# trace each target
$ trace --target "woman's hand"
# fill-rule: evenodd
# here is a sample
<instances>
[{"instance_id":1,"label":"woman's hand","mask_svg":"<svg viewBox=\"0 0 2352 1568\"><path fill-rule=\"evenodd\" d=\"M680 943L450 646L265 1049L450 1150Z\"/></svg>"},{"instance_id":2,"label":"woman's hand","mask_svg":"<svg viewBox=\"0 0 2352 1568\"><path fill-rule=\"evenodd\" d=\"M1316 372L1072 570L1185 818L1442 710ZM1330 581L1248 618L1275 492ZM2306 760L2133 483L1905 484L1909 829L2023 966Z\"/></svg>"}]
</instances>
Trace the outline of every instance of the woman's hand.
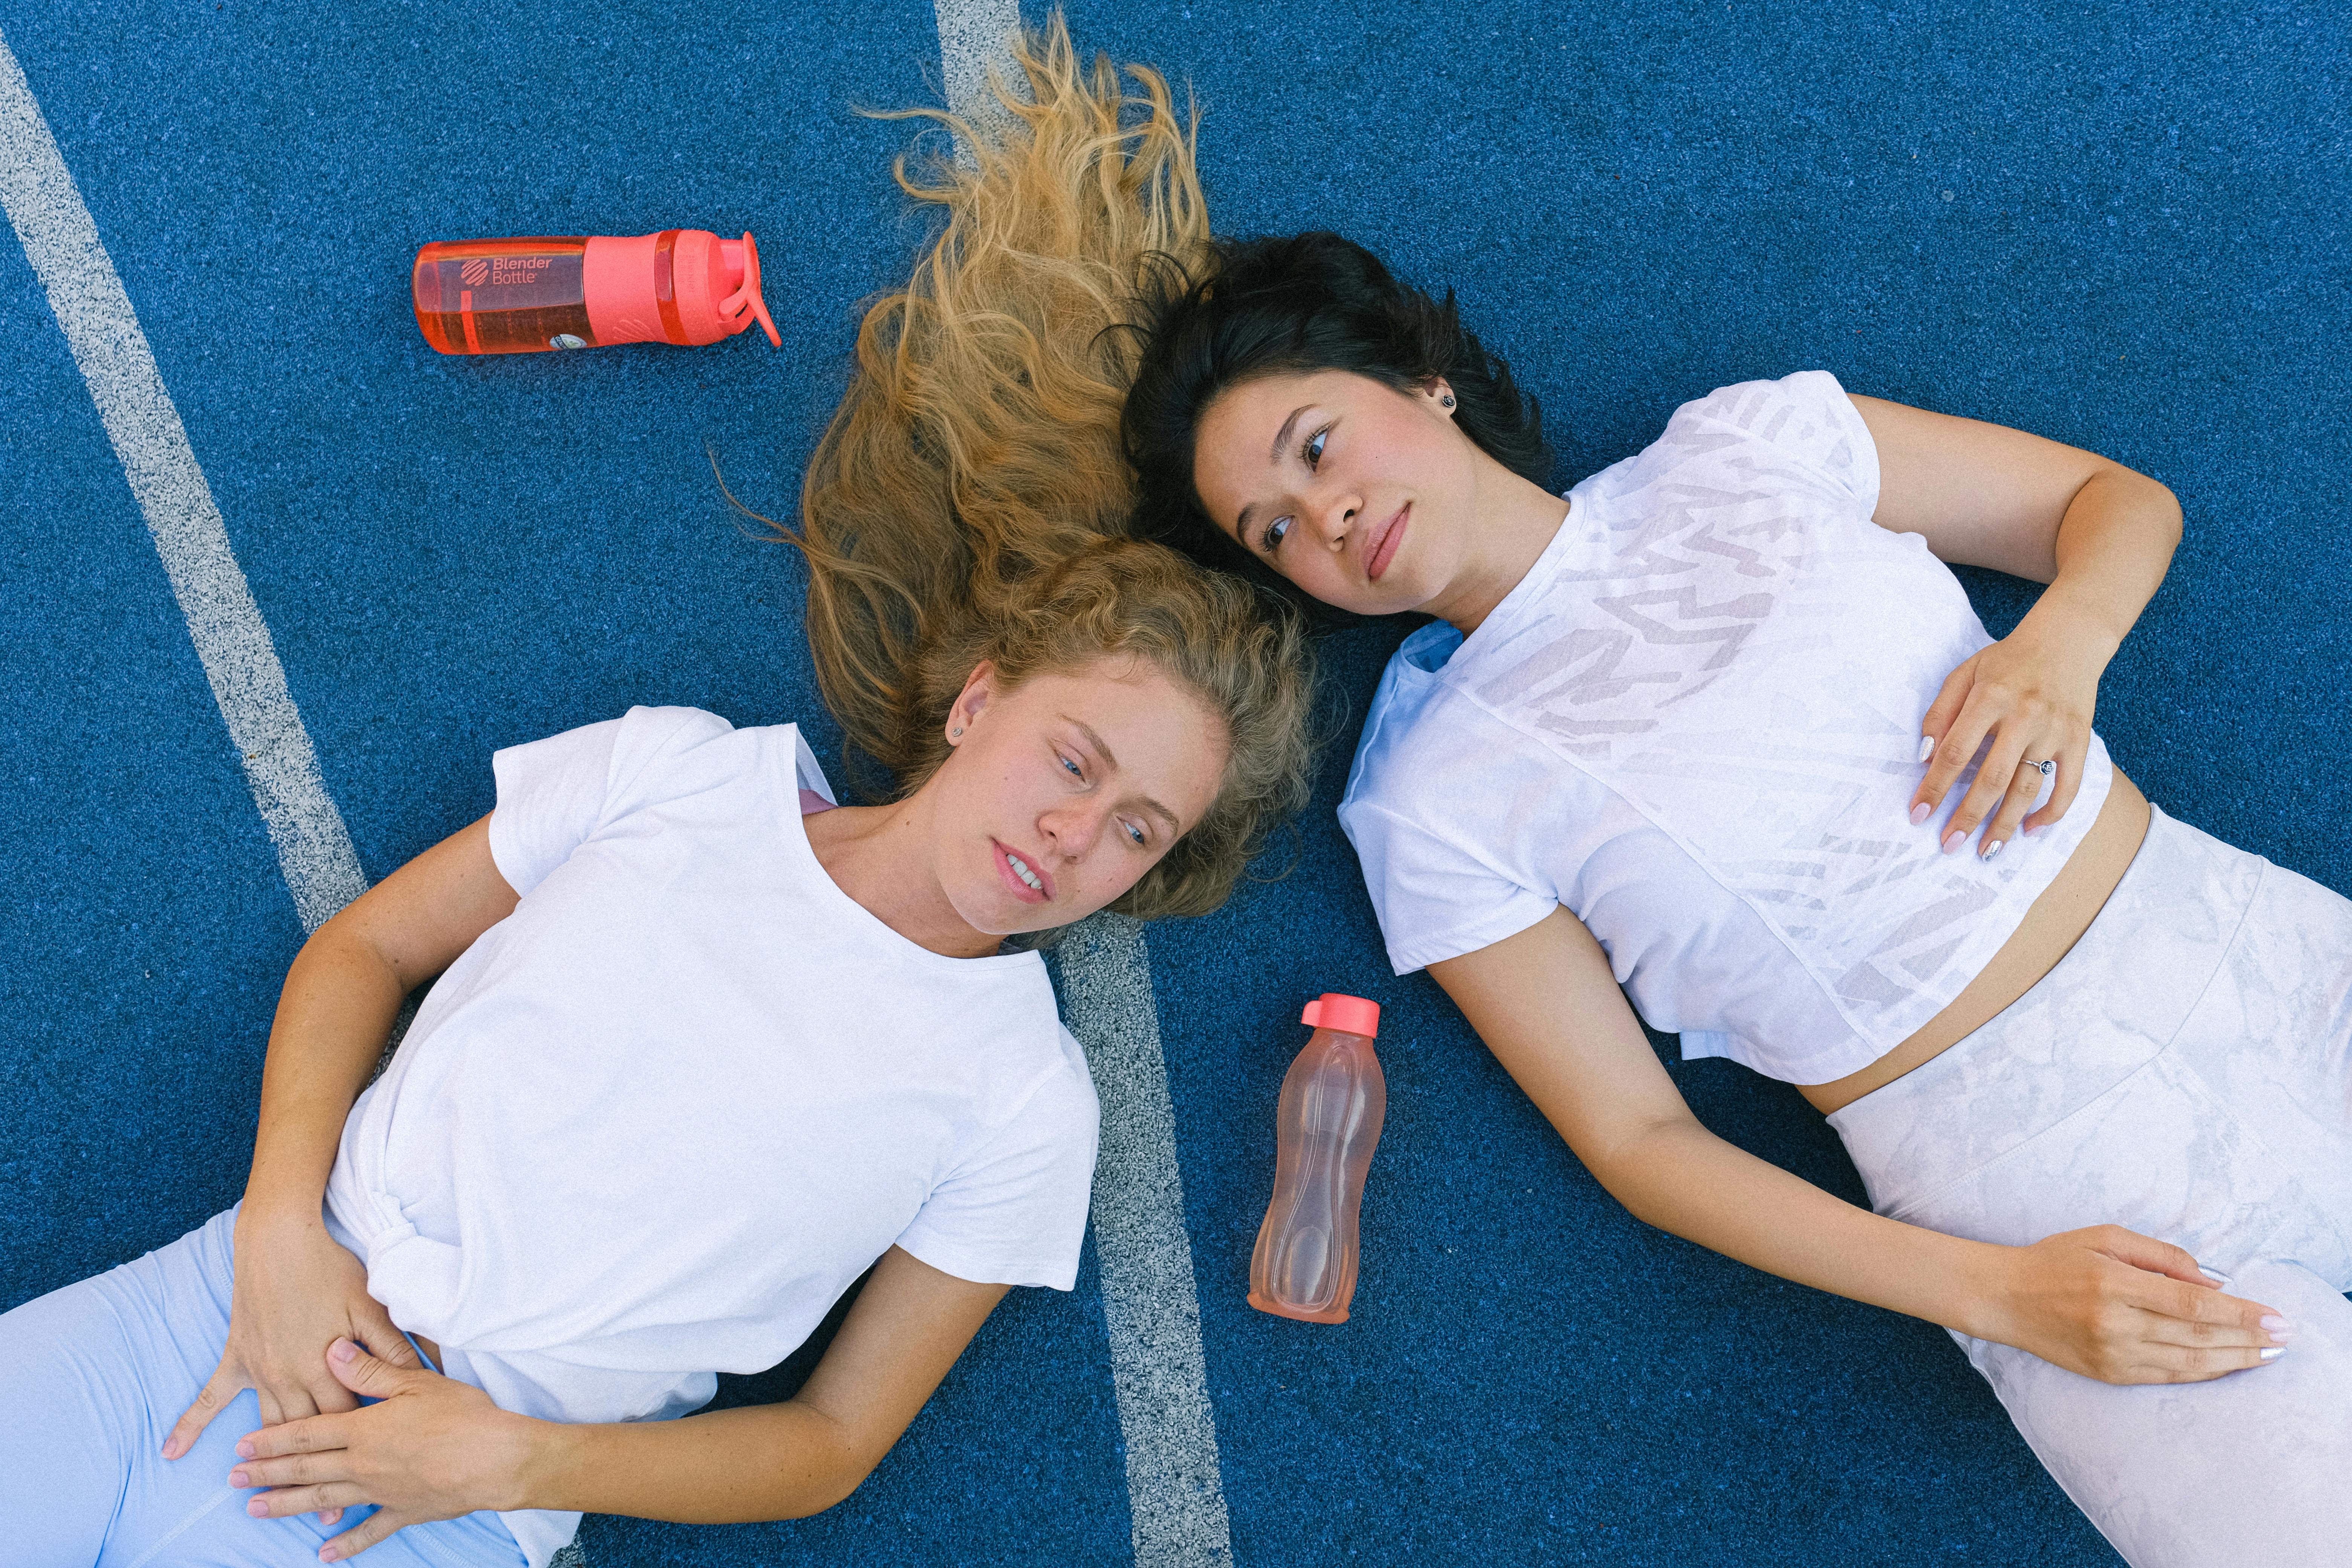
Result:
<instances>
[{"instance_id":1,"label":"woman's hand","mask_svg":"<svg viewBox=\"0 0 2352 1568\"><path fill-rule=\"evenodd\" d=\"M322 1561L340 1561L356 1555L410 1524L457 1517L479 1510L520 1507L536 1422L500 1410L479 1390L416 1366L399 1366L372 1355L347 1339L337 1339L323 1359L349 1397L365 1396L380 1403L341 1414L317 1415L259 1430L237 1445L241 1461L227 1479L232 1488L268 1488L247 1503L256 1517L282 1517L375 1503L378 1512L322 1546Z\"/></svg>"},{"instance_id":2,"label":"woman's hand","mask_svg":"<svg viewBox=\"0 0 2352 1568\"><path fill-rule=\"evenodd\" d=\"M2040 769L2021 770L2023 761L2056 763L2056 791L2026 824L2031 832L2060 820L2078 793L2099 677L2161 583L2182 531L2180 505L2166 487L2108 458L2021 431L1858 395L1853 399L1877 450L1881 483L1873 521L1894 533L1919 533L1938 560L1996 570L2050 586L2010 637L1973 656L1951 674L1924 722L1920 763L1935 760L1913 801L1914 821L1926 822L1990 734L1991 751L1958 812L1937 830L1948 851L1957 849L1980 822L1992 818L1979 853L1989 857L2010 839L2045 781Z\"/></svg>"},{"instance_id":3,"label":"woman's hand","mask_svg":"<svg viewBox=\"0 0 2352 1568\"><path fill-rule=\"evenodd\" d=\"M2117 647L2115 637L2094 620L2044 601L2008 637L1981 649L1950 673L1922 722L1922 760L1930 763L1913 800L1914 823L1927 822L1989 737L1990 747L1968 795L1938 830L1947 853L1958 849L1979 823L1989 819L1979 853L1988 859L2015 835L2045 781L2042 771L2027 763L2055 762L2055 786L2049 801L2022 824L2032 833L2063 818L2081 786L2100 678Z\"/></svg>"},{"instance_id":4,"label":"woman's hand","mask_svg":"<svg viewBox=\"0 0 2352 1568\"><path fill-rule=\"evenodd\" d=\"M289 973L266 1056L254 1163L237 1220L229 1333L220 1364L162 1446L165 1459L183 1458L215 1417L246 1388L255 1388L264 1425L355 1408L355 1399L329 1372L325 1352L340 1335L362 1341L395 1363L415 1365L414 1351L366 1289L365 1270L325 1229L320 1207L349 1112L383 1047L404 993L445 968L487 929L511 912L519 897L497 872L484 817L395 871L313 931Z\"/></svg>"},{"instance_id":5,"label":"woman's hand","mask_svg":"<svg viewBox=\"0 0 2352 1568\"><path fill-rule=\"evenodd\" d=\"M2111 1384L2202 1382L2265 1363L2293 1338L2293 1330L2275 1310L2231 1296L2183 1249L2111 1225L2053 1236L2028 1247L2006 1249L1990 1338L2027 1351L2063 1368Z\"/></svg>"},{"instance_id":6,"label":"woman's hand","mask_svg":"<svg viewBox=\"0 0 2352 1568\"><path fill-rule=\"evenodd\" d=\"M320 1414L354 1410L358 1400L329 1365L327 1347L346 1336L382 1348L387 1362L412 1368L420 1363L411 1345L367 1290L364 1268L353 1255L331 1238L316 1214L274 1217L247 1209L238 1215L229 1335L219 1367L170 1434L162 1452L167 1460L184 1455L212 1419L246 1387L256 1389L265 1428Z\"/></svg>"}]
</instances>

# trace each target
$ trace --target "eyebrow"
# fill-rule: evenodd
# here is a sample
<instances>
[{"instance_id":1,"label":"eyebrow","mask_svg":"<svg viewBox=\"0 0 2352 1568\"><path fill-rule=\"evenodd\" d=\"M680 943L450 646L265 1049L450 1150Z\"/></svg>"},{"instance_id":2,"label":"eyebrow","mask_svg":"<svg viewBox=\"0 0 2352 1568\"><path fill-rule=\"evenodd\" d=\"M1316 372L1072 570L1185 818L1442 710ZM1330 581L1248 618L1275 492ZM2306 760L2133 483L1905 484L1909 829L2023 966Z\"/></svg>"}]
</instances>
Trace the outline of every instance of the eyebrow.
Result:
<instances>
[{"instance_id":1,"label":"eyebrow","mask_svg":"<svg viewBox=\"0 0 2352 1568\"><path fill-rule=\"evenodd\" d=\"M1308 405L1302 405L1293 411L1277 432L1269 448L1269 462L1278 462L1285 448L1288 446L1292 431Z\"/></svg>"},{"instance_id":2,"label":"eyebrow","mask_svg":"<svg viewBox=\"0 0 2352 1568\"><path fill-rule=\"evenodd\" d=\"M1278 463L1285 449L1289 444L1294 427L1310 405L1295 408L1276 433L1268 449L1270 463ZM1256 509L1255 502L1244 506L1236 520L1235 538L1247 548L1249 544L1245 532Z\"/></svg>"},{"instance_id":3,"label":"eyebrow","mask_svg":"<svg viewBox=\"0 0 2352 1568\"><path fill-rule=\"evenodd\" d=\"M1066 714L1063 718L1082 733L1099 754L1107 767L1115 773L1118 770L1115 755L1100 735L1090 726L1074 716ZM1145 796L1140 803L1146 809L1162 818L1172 831L1181 833L1181 823L1173 812L1155 798Z\"/></svg>"}]
</instances>

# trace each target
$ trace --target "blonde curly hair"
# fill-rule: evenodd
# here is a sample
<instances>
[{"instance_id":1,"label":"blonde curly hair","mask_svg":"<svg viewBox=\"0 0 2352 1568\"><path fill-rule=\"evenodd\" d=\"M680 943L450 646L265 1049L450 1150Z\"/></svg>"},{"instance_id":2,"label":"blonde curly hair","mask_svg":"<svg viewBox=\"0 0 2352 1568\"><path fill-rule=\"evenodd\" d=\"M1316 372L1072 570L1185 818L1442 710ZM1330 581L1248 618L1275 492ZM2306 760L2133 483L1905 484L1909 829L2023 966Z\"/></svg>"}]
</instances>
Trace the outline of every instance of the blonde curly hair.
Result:
<instances>
[{"instance_id":1,"label":"blonde curly hair","mask_svg":"<svg viewBox=\"0 0 2352 1568\"><path fill-rule=\"evenodd\" d=\"M919 788L946 756L942 719L975 664L989 659L1005 681L1140 656L1199 698L1221 721L1230 752L1214 805L1113 909L1141 918L1208 913L1223 903L1274 824L1305 805L1310 766L1310 660L1296 615L1270 595L1127 535L1136 483L1121 445L1120 414L1138 353L1129 323L1146 268L1198 265L1211 250L1190 121L1178 119L1165 79L1144 66L1081 65L1059 13L1013 40L1013 79L991 80L1003 113L982 121L925 108L894 114L939 121L957 138L963 156L893 163L899 186L943 219L907 286L873 302L858 331L853 380L807 468L797 531L780 529L811 567L807 631L823 694L856 748L889 769L900 795Z\"/></svg>"}]
</instances>

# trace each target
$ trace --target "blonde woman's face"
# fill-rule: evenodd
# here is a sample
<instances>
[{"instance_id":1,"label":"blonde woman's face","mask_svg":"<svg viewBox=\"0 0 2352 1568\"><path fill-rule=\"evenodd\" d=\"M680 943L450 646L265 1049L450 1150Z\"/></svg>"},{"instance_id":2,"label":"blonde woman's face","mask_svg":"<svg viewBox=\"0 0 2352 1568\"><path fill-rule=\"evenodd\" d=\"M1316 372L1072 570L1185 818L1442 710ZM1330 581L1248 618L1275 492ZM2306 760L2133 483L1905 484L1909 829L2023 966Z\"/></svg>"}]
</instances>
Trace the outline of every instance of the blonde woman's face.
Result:
<instances>
[{"instance_id":1,"label":"blonde woman's face","mask_svg":"<svg viewBox=\"0 0 2352 1568\"><path fill-rule=\"evenodd\" d=\"M1131 889L1213 805L1228 755L1223 722L1206 705L1145 660L1111 660L1083 673L1038 674L1006 692L986 663L977 668L948 720L952 753L923 792L932 794L941 884L960 917L980 932L1006 935L1065 925L1100 910Z\"/></svg>"},{"instance_id":2,"label":"blonde woman's face","mask_svg":"<svg viewBox=\"0 0 2352 1568\"><path fill-rule=\"evenodd\" d=\"M1410 394L1345 371L1265 376L1230 388L1210 404L1198 426L1194 464L1197 494L1215 525L1307 594L1336 607L1372 616L1422 608L1442 599L1465 568L1477 476L1475 449L1453 421L1450 387L1441 380Z\"/></svg>"}]
</instances>

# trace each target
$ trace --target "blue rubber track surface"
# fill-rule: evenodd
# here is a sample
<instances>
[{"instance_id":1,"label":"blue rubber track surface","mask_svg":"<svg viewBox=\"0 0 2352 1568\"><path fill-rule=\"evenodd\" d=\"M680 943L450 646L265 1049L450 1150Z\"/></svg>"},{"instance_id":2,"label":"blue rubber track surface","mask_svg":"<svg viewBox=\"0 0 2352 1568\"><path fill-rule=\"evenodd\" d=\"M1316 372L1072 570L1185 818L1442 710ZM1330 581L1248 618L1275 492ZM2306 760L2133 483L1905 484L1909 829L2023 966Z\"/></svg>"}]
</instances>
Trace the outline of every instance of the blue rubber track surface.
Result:
<instances>
[{"instance_id":1,"label":"blue rubber track surface","mask_svg":"<svg viewBox=\"0 0 2352 1568\"><path fill-rule=\"evenodd\" d=\"M1228 233L1338 227L1439 287L1542 399L1567 483L1646 444L1676 404L1731 381L1827 367L1853 390L2016 426L2108 454L2171 485L2189 519L2172 575L2106 676L2098 722L2117 761L2167 811L2339 889L2352 889L2352 792L2336 762L2352 662L2352 559L2339 500L2352 467L2346 16L2330 5L1604 5L1155 6L1076 0L1080 46L1156 63L1198 91L1211 209ZM0 0L0 18L142 321L371 878L488 809L492 749L648 703L695 703L745 724L799 720L832 754L799 629L803 577L722 504L703 450L751 507L788 517L811 441L841 387L858 300L900 278L925 232L886 174L910 132L854 110L939 100L939 40L929 5L772 6L725 14L621 3L510 8ZM1326 649L1338 731L1288 876L1150 937L1235 1559L1239 1562L2109 1564L2117 1560L2049 1480L1940 1330L1778 1281L1639 1225L1597 1187L1424 978L1391 979L1333 806L1363 705L1403 625L1349 632ZM0 1308L175 1238L241 1192L276 987L302 937L276 859L122 474L23 251L0 242L0 655L13 721L0 730ZM592 1517L582 1534L592 1565L1124 1561L1129 1514L1092 1253L1075 1292L1016 1291L866 1487L814 1521L710 1529ZM782 353L753 335L710 347L444 361L416 334L405 269L423 240L532 233L635 234L679 226L758 233ZM1380 999L1391 1111L1365 1205L1365 1276L1349 1324L1309 1329L1250 1311L1242 1290L1270 1174L1272 1109L1304 997L1328 989ZM1714 1061L1672 1068L1702 1119L1731 1140L1859 1202L1835 1139L1790 1089ZM2030 584L1962 573L1996 634L2032 602ZM787 1393L791 1367L724 1384L730 1403Z\"/></svg>"}]
</instances>

